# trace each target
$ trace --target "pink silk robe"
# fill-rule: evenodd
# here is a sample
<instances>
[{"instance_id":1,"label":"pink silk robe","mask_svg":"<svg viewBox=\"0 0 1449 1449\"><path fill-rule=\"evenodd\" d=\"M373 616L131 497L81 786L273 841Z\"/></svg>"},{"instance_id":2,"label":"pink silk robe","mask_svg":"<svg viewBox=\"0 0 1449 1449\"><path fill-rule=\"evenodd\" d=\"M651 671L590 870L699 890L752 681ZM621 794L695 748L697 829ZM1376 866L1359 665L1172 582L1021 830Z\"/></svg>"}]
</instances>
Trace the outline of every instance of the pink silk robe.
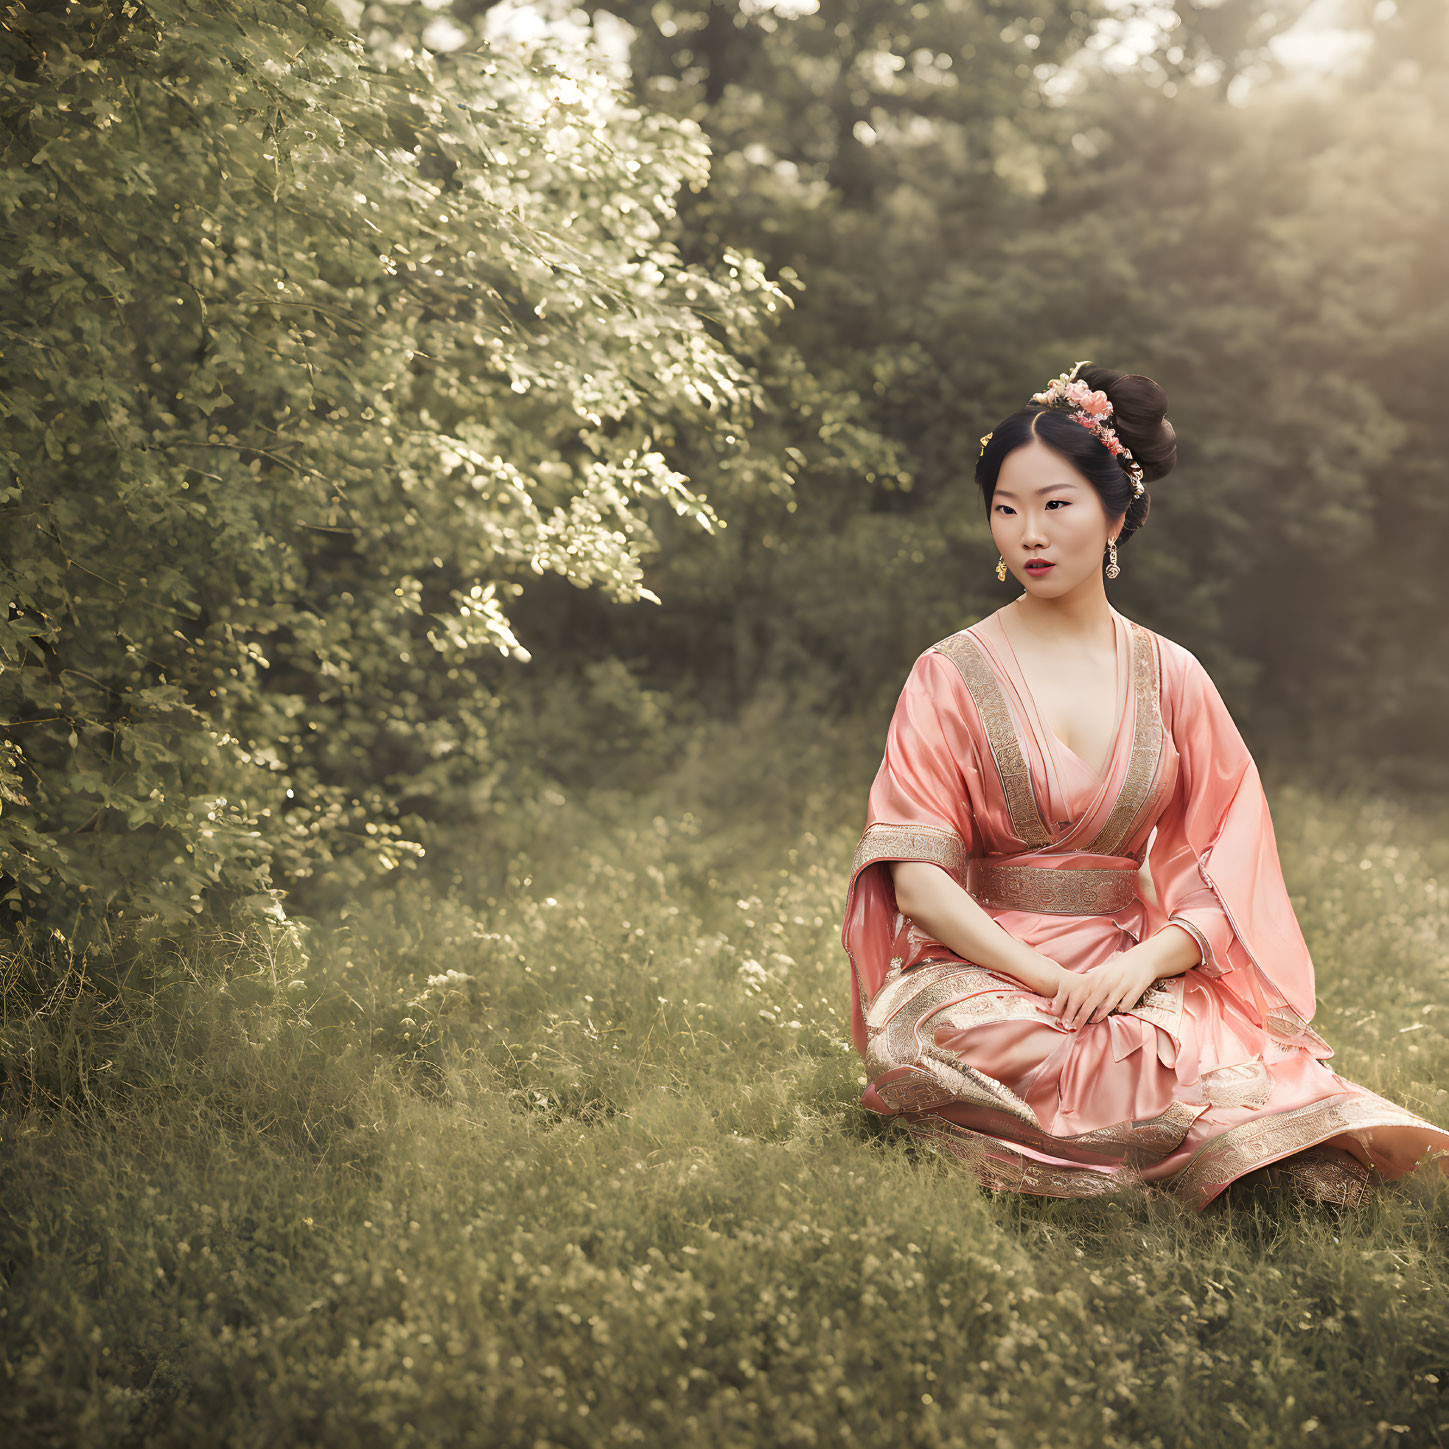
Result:
<instances>
[{"instance_id":1,"label":"pink silk robe","mask_svg":"<svg viewBox=\"0 0 1449 1449\"><path fill-rule=\"evenodd\" d=\"M1192 652L1113 611L1117 641L1117 734L1100 773L1070 751L1042 720L995 614L931 646L915 661L891 720L848 887L842 938L853 971L852 1036L869 1072L861 1103L901 1124L932 1149L960 1159L988 1187L1059 1197L1098 1195L1133 1183L1160 1186L1200 1210L1233 1179L1280 1161L1290 1183L1319 1199L1355 1202L1375 1172L1391 1179L1415 1169L1427 1154L1449 1172L1449 1133L1325 1066L1332 1049L1314 1029L1315 970L1286 890L1267 802L1254 761L1212 681ZM1175 921L1199 942L1201 964L1152 984L1133 1007L1070 1031L1043 998L1012 977L964 960L898 910L888 861L932 861L969 890L1004 929L1070 971L1086 971ZM982 856L1011 889L982 888ZM1153 888L1139 891L1144 856Z\"/></svg>"}]
</instances>

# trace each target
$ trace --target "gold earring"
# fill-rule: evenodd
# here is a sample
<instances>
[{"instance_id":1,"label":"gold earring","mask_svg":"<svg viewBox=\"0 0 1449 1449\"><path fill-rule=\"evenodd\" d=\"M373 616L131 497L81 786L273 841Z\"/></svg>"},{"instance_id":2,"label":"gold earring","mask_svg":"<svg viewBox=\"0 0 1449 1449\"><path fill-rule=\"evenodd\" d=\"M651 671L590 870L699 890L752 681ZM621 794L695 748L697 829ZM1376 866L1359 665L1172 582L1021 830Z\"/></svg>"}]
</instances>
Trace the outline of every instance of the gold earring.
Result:
<instances>
[{"instance_id":1,"label":"gold earring","mask_svg":"<svg viewBox=\"0 0 1449 1449\"><path fill-rule=\"evenodd\" d=\"M1007 576L1007 569L1003 557L999 555L998 562L995 569L997 579L1004 582Z\"/></svg>"},{"instance_id":2,"label":"gold earring","mask_svg":"<svg viewBox=\"0 0 1449 1449\"><path fill-rule=\"evenodd\" d=\"M1115 545L1115 539L1109 541L1108 552L1109 561L1105 570L1106 578L1115 578L1120 574Z\"/></svg>"}]
</instances>

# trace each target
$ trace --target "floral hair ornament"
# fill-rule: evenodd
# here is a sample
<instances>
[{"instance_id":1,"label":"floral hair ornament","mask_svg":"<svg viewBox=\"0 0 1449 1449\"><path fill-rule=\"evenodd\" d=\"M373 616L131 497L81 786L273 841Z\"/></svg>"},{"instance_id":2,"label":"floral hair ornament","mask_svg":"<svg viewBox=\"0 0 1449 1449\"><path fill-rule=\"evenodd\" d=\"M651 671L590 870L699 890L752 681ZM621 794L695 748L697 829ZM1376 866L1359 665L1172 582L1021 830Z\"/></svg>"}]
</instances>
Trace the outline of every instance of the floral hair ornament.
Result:
<instances>
[{"instance_id":1,"label":"floral hair ornament","mask_svg":"<svg viewBox=\"0 0 1449 1449\"><path fill-rule=\"evenodd\" d=\"M1044 389L1033 394L1031 400L1059 409L1093 433L1115 456L1132 481L1134 495L1140 496L1145 490L1142 468L1119 438L1109 421L1113 413L1113 406L1105 391L1092 389L1075 375L1082 367L1090 365L1089 361L1082 361L1075 364L1070 373L1064 373L1051 380Z\"/></svg>"}]
</instances>

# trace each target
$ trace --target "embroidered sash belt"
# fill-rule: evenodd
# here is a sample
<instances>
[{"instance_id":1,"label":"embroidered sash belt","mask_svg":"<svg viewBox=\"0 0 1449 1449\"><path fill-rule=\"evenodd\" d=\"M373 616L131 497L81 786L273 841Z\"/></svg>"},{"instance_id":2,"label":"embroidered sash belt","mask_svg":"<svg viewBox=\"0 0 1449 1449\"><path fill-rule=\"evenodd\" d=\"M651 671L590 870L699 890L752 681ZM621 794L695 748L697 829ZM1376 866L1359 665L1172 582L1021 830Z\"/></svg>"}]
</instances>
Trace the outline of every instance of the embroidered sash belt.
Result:
<instances>
[{"instance_id":1,"label":"embroidered sash belt","mask_svg":"<svg viewBox=\"0 0 1449 1449\"><path fill-rule=\"evenodd\" d=\"M1072 867L1052 868L1015 865L973 856L966 861L966 889L982 907L1080 915L1111 914L1131 904L1137 897L1134 882L1138 867L1098 868Z\"/></svg>"}]
</instances>

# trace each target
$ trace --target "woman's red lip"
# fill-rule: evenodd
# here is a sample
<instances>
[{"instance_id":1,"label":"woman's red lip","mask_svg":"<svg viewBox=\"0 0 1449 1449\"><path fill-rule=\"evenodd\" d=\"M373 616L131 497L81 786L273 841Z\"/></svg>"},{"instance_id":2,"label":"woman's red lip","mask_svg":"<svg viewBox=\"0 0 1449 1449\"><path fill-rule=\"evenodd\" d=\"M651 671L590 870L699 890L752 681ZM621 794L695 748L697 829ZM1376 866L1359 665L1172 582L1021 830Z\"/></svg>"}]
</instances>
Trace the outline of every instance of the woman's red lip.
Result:
<instances>
[{"instance_id":1,"label":"woman's red lip","mask_svg":"<svg viewBox=\"0 0 1449 1449\"><path fill-rule=\"evenodd\" d=\"M1026 568L1031 569L1040 570L1053 567L1055 563L1049 562L1032 562L1025 565Z\"/></svg>"}]
</instances>

